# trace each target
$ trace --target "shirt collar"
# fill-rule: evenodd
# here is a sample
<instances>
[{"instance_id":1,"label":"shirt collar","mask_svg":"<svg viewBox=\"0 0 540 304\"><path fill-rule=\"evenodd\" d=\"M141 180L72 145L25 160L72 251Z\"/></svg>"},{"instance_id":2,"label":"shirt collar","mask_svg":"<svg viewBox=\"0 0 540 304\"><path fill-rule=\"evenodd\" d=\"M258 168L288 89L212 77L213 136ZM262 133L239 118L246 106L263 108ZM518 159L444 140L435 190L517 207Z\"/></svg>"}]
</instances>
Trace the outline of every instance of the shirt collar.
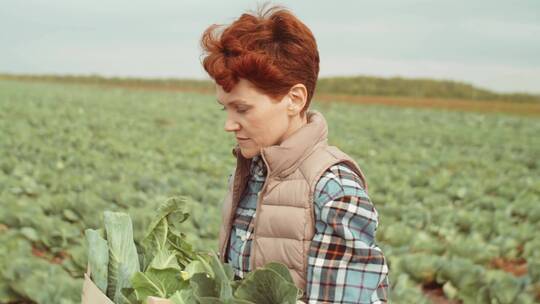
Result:
<instances>
[{"instance_id":1,"label":"shirt collar","mask_svg":"<svg viewBox=\"0 0 540 304\"><path fill-rule=\"evenodd\" d=\"M263 160L261 156L257 155L258 156L253 157L251 161L250 174L252 177L258 179L256 180L261 180L266 178L267 170Z\"/></svg>"}]
</instances>

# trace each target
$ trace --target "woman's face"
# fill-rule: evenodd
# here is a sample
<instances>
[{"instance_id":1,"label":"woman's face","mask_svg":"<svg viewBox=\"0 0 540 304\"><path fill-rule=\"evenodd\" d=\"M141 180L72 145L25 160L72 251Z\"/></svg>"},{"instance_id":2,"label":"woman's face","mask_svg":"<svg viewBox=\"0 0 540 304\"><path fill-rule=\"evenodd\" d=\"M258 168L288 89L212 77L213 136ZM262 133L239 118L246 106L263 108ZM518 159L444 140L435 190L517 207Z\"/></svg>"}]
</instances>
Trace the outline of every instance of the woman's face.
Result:
<instances>
[{"instance_id":1,"label":"woman's face","mask_svg":"<svg viewBox=\"0 0 540 304\"><path fill-rule=\"evenodd\" d=\"M240 79L236 86L229 92L224 91L220 85L216 85L216 89L217 101L224 106L223 110L227 113L224 128L225 131L233 133L240 147L241 152L244 157L249 159L259 154L261 148L279 144L296 130L293 124L295 116L288 108L291 103L287 94L280 100L272 98L261 92L249 81L245 79Z\"/></svg>"}]
</instances>

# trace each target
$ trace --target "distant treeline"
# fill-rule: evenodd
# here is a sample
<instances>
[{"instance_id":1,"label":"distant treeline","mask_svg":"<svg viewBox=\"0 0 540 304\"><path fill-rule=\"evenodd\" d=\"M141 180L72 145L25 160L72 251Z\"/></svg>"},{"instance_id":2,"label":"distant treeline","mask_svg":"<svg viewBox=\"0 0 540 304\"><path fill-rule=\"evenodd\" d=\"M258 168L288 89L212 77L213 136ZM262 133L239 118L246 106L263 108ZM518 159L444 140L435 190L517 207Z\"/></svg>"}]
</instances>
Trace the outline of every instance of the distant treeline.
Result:
<instances>
[{"instance_id":1,"label":"distant treeline","mask_svg":"<svg viewBox=\"0 0 540 304\"><path fill-rule=\"evenodd\" d=\"M356 77L343 77L321 78L318 82L317 92L324 93L334 93L350 95L385 96L419 97L453 99L482 100L490 100L520 102L540 102L540 95L521 93L498 93L476 87L467 83L444 80L401 78L402 77L384 78L365 76L358 76Z\"/></svg>"},{"instance_id":2,"label":"distant treeline","mask_svg":"<svg viewBox=\"0 0 540 304\"><path fill-rule=\"evenodd\" d=\"M214 89L212 81L206 80L182 79L168 78L158 78L106 77L95 75L86 76L60 75L27 75L5 74L0 74L0 79L26 80L33 81L41 81L67 83L105 85L114 85L132 87L152 88L175 89L192 89L204 91L211 91Z\"/></svg>"},{"instance_id":3,"label":"distant treeline","mask_svg":"<svg viewBox=\"0 0 540 304\"><path fill-rule=\"evenodd\" d=\"M382 96L457 99L491 101L526 102L540 102L540 95L521 93L499 93L476 87L467 83L444 80L402 78L401 77L385 78L366 76L356 76L354 77L332 77L322 78L318 80L316 92L320 94L327 94L332 95L336 94L360 96ZM213 82L206 80L180 79L170 78L153 79L149 78L129 78L94 76L19 75L9 74L0 74L0 79L12 79L25 80L48 81L67 83L75 83L113 85L136 87L141 87L186 90L193 90L214 92Z\"/></svg>"}]
</instances>

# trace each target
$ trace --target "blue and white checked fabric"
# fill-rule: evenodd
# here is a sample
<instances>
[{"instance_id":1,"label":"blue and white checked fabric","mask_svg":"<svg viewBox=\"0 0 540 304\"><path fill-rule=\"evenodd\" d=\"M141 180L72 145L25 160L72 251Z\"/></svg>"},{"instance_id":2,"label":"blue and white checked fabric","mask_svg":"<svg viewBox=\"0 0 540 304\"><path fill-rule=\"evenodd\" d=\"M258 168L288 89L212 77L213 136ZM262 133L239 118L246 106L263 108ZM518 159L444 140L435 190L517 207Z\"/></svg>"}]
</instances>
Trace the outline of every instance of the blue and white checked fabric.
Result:
<instances>
[{"instance_id":1,"label":"blue and white checked fabric","mask_svg":"<svg viewBox=\"0 0 540 304\"><path fill-rule=\"evenodd\" d=\"M383 252L375 243L375 235L378 225L378 214L363 187L361 179L343 162L329 168L318 181L314 197L315 206L316 232L311 245L308 260L307 285L305 289L308 303L387 303L389 285L387 264ZM237 209L231 234L231 241L228 253L228 262L233 268L236 276L243 278L251 269L249 259L257 198L257 194L263 186L267 173L265 165L261 157L257 156L252 159L250 171L250 179Z\"/></svg>"},{"instance_id":2,"label":"blue and white checked fabric","mask_svg":"<svg viewBox=\"0 0 540 304\"><path fill-rule=\"evenodd\" d=\"M264 184L266 178L267 170L263 160L260 156L255 156L252 160L250 171L250 178L238 205L232 227L230 243L228 254L228 263L232 266L236 276L243 278L247 272L251 270L249 263L252 235L254 227L253 225L254 221L258 194Z\"/></svg>"}]
</instances>

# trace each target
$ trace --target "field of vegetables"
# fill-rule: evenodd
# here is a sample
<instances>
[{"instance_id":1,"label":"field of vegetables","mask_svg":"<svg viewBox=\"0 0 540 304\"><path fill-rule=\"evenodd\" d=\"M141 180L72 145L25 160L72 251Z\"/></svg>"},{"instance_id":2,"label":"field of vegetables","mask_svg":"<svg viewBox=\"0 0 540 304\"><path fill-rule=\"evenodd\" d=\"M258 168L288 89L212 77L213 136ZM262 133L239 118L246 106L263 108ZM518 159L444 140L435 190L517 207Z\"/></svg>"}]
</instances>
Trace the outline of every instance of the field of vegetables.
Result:
<instances>
[{"instance_id":1,"label":"field of vegetables","mask_svg":"<svg viewBox=\"0 0 540 304\"><path fill-rule=\"evenodd\" d=\"M191 197L189 209L191 216L184 226L188 241L200 249L216 249L220 217L219 208L226 189L227 177L235 164L231 151L235 138L222 130L225 116L213 96L193 93L147 91L68 84L30 83L2 79L0 89L0 303L79 303L86 260L84 229L101 227L103 210L128 212L133 220L135 240L141 238L155 208L168 197L182 195ZM492 113L488 114L350 104L315 102L311 107L324 113L329 125L329 141L353 157L366 173L372 200L381 217L376 239L390 262L391 303L540 303L540 119Z\"/></svg>"}]
</instances>

